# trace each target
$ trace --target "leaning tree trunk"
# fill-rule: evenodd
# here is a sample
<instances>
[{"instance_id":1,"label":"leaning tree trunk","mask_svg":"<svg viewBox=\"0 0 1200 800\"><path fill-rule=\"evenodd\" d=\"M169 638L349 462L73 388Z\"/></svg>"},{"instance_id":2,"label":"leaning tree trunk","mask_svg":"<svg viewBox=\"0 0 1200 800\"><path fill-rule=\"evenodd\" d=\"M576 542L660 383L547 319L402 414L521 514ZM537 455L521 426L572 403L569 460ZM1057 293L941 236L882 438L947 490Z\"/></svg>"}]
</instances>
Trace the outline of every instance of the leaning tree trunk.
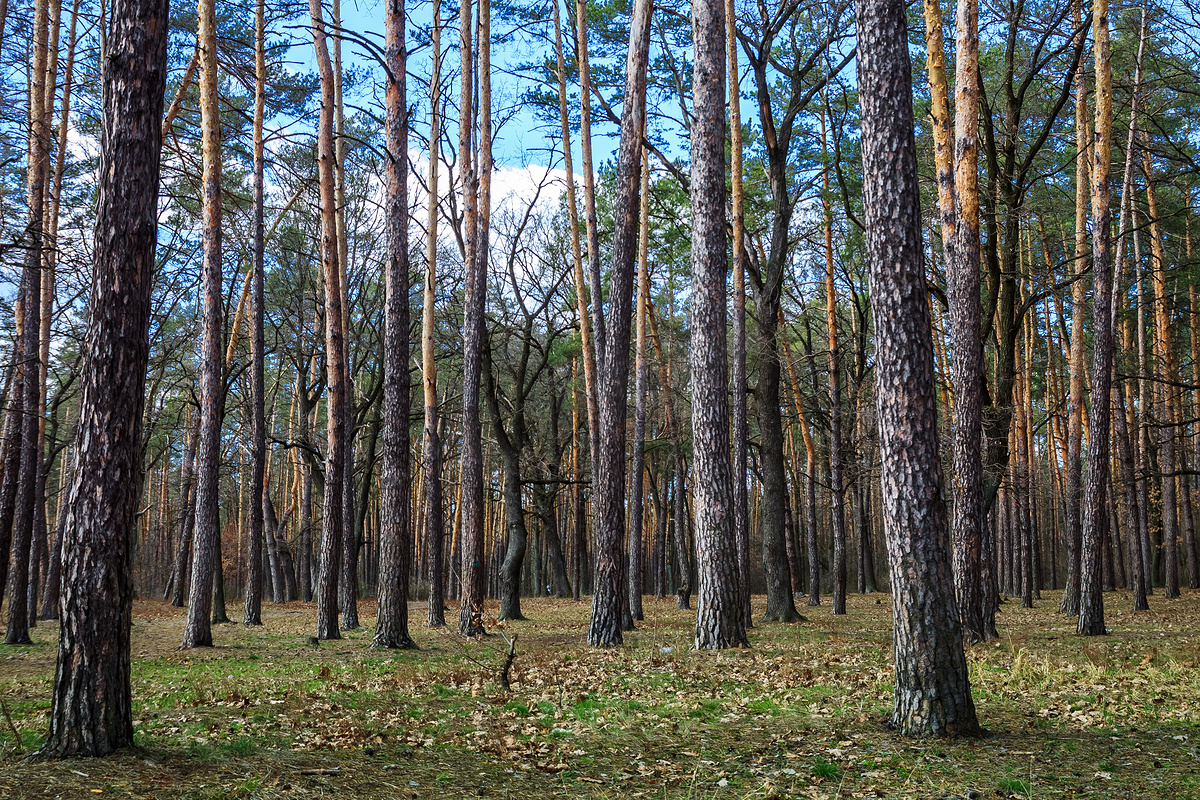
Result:
<instances>
[{"instance_id":1,"label":"leaning tree trunk","mask_svg":"<svg viewBox=\"0 0 1200 800\"><path fill-rule=\"evenodd\" d=\"M196 478L196 522L193 536L191 582L188 601L187 621L182 644L183 649L212 645L210 613L212 600L213 576L220 525L218 504L221 421L223 408L222 351L223 310L221 263L221 176L219 103L217 74L218 64L215 0L200 0L198 7L198 41L200 49L200 99L203 154L203 241L202 290L203 296L200 391L200 418Z\"/></svg>"},{"instance_id":2,"label":"leaning tree trunk","mask_svg":"<svg viewBox=\"0 0 1200 800\"><path fill-rule=\"evenodd\" d=\"M938 443L933 351L923 261L905 4L900 0L861 0L856 5L858 29L858 82L861 94L864 197L872 302L877 334L876 371L884 515L889 554L894 622L895 702L891 723L906 735L967 735L979 732L969 684L952 578Z\"/></svg>"},{"instance_id":3,"label":"leaning tree trunk","mask_svg":"<svg viewBox=\"0 0 1200 800\"><path fill-rule=\"evenodd\" d=\"M347 396L342 315L341 271L338 257L336 213L335 156L333 129L335 106L334 77L328 49L321 0L310 0L309 6L316 60L320 77L321 105L318 126L318 177L321 213L321 253L325 295L325 316L327 407L327 441L324 500L319 565L315 595L317 600L317 638L322 639L339 639L338 618L338 588L341 563L343 528L343 489L347 416Z\"/></svg>"},{"instance_id":4,"label":"leaning tree trunk","mask_svg":"<svg viewBox=\"0 0 1200 800\"><path fill-rule=\"evenodd\" d=\"M388 72L385 127L387 139L385 221L385 262L384 433L380 507L378 617L372 647L415 647L408 630L409 543L411 539L409 409L410 402L409 351L408 162L408 109L406 99L405 0L388 0L386 8L385 60Z\"/></svg>"},{"instance_id":5,"label":"leaning tree trunk","mask_svg":"<svg viewBox=\"0 0 1200 800\"><path fill-rule=\"evenodd\" d=\"M691 368L693 439L694 444L697 592L696 650L747 646L733 517L734 510L728 390L726 274L724 126L725 108L725 0L697 0L692 6L692 30L695 56L693 72L694 120L691 142L692 293L691 312Z\"/></svg>"},{"instance_id":6,"label":"leaning tree trunk","mask_svg":"<svg viewBox=\"0 0 1200 800\"><path fill-rule=\"evenodd\" d=\"M142 422L149 343L150 300L154 273L162 109L165 85L168 24L168 0L118 0L114 3L103 84L99 184L92 288L82 374L82 394L74 476L65 513L71 517L65 528L58 662L51 701L49 734L39 753L40 757L99 756L133 744L130 678L130 640L132 597L131 555L142 466Z\"/></svg>"},{"instance_id":7,"label":"leaning tree trunk","mask_svg":"<svg viewBox=\"0 0 1200 800\"><path fill-rule=\"evenodd\" d=\"M597 473L594 478L595 535L593 605L588 641L591 646L616 646L621 644L622 545L625 532L625 454L629 347L636 255L640 157L646 110L646 86L651 10L650 0L636 0L632 12L619 150L617 160L610 300L608 314L612 325L606 334L596 325L597 341L605 346L600 374ZM599 305L599 297L593 297L593 306Z\"/></svg>"}]
</instances>

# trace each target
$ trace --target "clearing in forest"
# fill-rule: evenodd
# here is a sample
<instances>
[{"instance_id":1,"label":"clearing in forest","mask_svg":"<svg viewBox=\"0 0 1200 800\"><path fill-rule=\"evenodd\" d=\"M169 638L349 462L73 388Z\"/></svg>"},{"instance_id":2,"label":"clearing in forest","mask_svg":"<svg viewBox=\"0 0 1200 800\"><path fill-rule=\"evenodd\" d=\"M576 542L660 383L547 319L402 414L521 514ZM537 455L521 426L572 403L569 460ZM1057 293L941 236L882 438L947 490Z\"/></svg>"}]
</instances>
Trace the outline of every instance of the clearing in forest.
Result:
<instances>
[{"instance_id":1,"label":"clearing in forest","mask_svg":"<svg viewBox=\"0 0 1200 800\"><path fill-rule=\"evenodd\" d=\"M0 722L0 797L271 798L664 798L1053 798L1200 798L1200 645L1195 636L1200 594L1169 602L1153 596L1150 613L1131 614L1124 592L1106 594L1110 637L1085 639L1074 636L1074 621L1059 614L1057 593L1046 592L1033 610L1006 601L999 618L1002 639L969 650L972 689L988 737L973 741L907 740L885 727L892 692L890 597L850 595L848 616L832 617L827 606L809 610L801 624L755 626L748 651L691 652L695 613L675 610L674 599L646 601L646 618L618 650L596 650L585 645L589 604L547 599L523 600L530 621L505 625L504 633L519 636L510 692L501 691L496 671L503 662L504 637L468 642L448 632L413 626L419 651L371 650L374 605L362 603L363 629L313 647L314 607L302 604L265 607L262 629L230 624L214 628L215 648L180 652L184 612L162 603L136 602L133 629L134 715L139 749L106 759L26 765L14 748L14 726L28 752L44 737L55 655L56 625L43 623L33 630L33 646L0 648L0 696L12 720Z\"/></svg>"}]
</instances>

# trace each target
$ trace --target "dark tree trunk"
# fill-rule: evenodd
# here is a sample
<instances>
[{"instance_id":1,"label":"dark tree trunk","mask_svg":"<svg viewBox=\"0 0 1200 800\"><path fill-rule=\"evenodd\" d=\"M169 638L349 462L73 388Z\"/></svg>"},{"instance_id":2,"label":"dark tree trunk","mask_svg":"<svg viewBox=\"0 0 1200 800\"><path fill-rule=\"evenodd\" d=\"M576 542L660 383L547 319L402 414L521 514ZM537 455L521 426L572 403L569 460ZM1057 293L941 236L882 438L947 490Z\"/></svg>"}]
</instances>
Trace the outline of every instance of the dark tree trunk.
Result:
<instances>
[{"instance_id":1,"label":"dark tree trunk","mask_svg":"<svg viewBox=\"0 0 1200 800\"><path fill-rule=\"evenodd\" d=\"M200 0L197 40L200 51L200 98L203 151L203 259L201 284L203 293L199 425L196 479L196 522L193 537L191 581L188 598L187 623L181 645L183 649L212 646L211 621L213 576L220 525L218 502L222 420L224 399L222 383L222 344L223 320L222 290L221 171L220 125L218 103L218 63L215 0Z\"/></svg>"},{"instance_id":2,"label":"dark tree trunk","mask_svg":"<svg viewBox=\"0 0 1200 800\"><path fill-rule=\"evenodd\" d=\"M636 319L634 440L630 471L629 529L627 547L627 586L630 614L634 620L642 620L644 616L642 602L644 587L643 555L644 477L647 399L648 392L647 321L649 294L648 247L649 233L649 171L644 148L642 154Z\"/></svg>"},{"instance_id":3,"label":"dark tree trunk","mask_svg":"<svg viewBox=\"0 0 1200 800\"><path fill-rule=\"evenodd\" d=\"M388 73L386 96L387 114L385 124L388 154L386 158L385 261L384 431L380 513L379 552L378 617L372 647L415 647L408 630L408 588L411 529L411 475L409 421L410 401L409 344L408 175L408 110L406 98L405 0L388 0L386 8L385 61Z\"/></svg>"},{"instance_id":4,"label":"dark tree trunk","mask_svg":"<svg viewBox=\"0 0 1200 800\"><path fill-rule=\"evenodd\" d=\"M167 0L117 0L113 7L104 76L98 199L92 291L81 383L82 393L74 478L66 507L59 654L51 702L49 735L39 753L42 757L101 756L133 743L130 679L130 636L132 603L131 550L140 485L142 424L156 232L159 164L168 25Z\"/></svg>"},{"instance_id":5,"label":"dark tree trunk","mask_svg":"<svg viewBox=\"0 0 1200 800\"><path fill-rule=\"evenodd\" d=\"M10 385L0 455L3 465L3 477L0 481L0 598L6 593L9 567L21 451L20 422L23 418L23 385L24 370L18 369ZM19 289L15 315L19 320L23 313L25 291ZM14 363L22 363L20 336L14 344Z\"/></svg>"},{"instance_id":6,"label":"dark tree trunk","mask_svg":"<svg viewBox=\"0 0 1200 800\"><path fill-rule=\"evenodd\" d=\"M858 83L861 93L864 200L873 310L876 327L876 376L885 528L888 542L894 622L895 701L891 723L906 735L971 735L980 732L970 691L952 577L939 452L931 326L922 258L921 227L905 4L899 0L862 0L856 4L858 32Z\"/></svg>"},{"instance_id":7,"label":"dark tree trunk","mask_svg":"<svg viewBox=\"0 0 1200 800\"><path fill-rule=\"evenodd\" d=\"M194 472L196 452L199 436L199 415L197 415L196 422L189 434L188 444L183 457L180 491L179 525L177 541L175 565L172 580L171 604L176 607L184 607L189 580L195 509Z\"/></svg>"},{"instance_id":8,"label":"dark tree trunk","mask_svg":"<svg viewBox=\"0 0 1200 800\"><path fill-rule=\"evenodd\" d=\"M59 620L59 600L61 592L62 558L63 546L66 529L65 525L67 518L64 503L60 507L55 526L54 544L49 554L47 573L41 600L41 612L40 619L45 620ZM69 487L65 484L59 487L60 492L69 492ZM74 470L74 462L69 467Z\"/></svg>"},{"instance_id":9,"label":"dark tree trunk","mask_svg":"<svg viewBox=\"0 0 1200 800\"><path fill-rule=\"evenodd\" d=\"M650 34L651 4L648 0L635 0L631 13L631 29L626 68L626 80L616 172L616 188L608 329L606 334L597 326L597 342L604 341L604 360L600 368L598 444L594 493L594 545L593 604L588 640L591 646L616 646L622 644L623 546L625 534L625 456L629 347L636 255L640 162L646 110L646 78Z\"/></svg>"}]
</instances>

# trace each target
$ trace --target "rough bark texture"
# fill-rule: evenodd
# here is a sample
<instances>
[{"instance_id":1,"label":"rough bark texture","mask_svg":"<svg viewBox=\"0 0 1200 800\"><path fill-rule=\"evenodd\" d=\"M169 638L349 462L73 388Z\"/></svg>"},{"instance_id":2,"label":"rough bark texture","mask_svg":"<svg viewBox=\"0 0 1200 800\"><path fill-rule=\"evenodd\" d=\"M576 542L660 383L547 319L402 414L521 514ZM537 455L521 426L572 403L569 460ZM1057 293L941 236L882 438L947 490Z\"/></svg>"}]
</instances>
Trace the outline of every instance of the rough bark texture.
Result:
<instances>
[{"instance_id":1,"label":"rough bark texture","mask_svg":"<svg viewBox=\"0 0 1200 800\"><path fill-rule=\"evenodd\" d=\"M1096 89L1095 132L1091 176L1093 279L1093 351L1087 480L1084 491L1080 557L1080 604L1077 631L1083 635L1105 635L1101 570L1101 552L1108 530L1108 511L1105 495L1109 480L1110 456L1110 400L1113 352L1111 302L1112 282L1110 189L1109 184L1112 120L1112 78L1110 58L1108 0L1093 0L1093 13ZM1175 510L1166 506L1168 499L1164 488L1164 518ZM1163 483L1174 486L1173 476Z\"/></svg>"},{"instance_id":2,"label":"rough bark texture","mask_svg":"<svg viewBox=\"0 0 1200 800\"><path fill-rule=\"evenodd\" d=\"M372 647L394 648L415 646L408 631L408 581L411 528L410 492L411 482L409 419L410 393L409 354L408 157L408 111L406 97L405 0L388 0L386 7L385 61L387 69L385 132L387 141L385 219L385 333L384 356L383 456L380 475L381 491L379 546L378 617Z\"/></svg>"},{"instance_id":3,"label":"rough bark texture","mask_svg":"<svg viewBox=\"0 0 1200 800\"><path fill-rule=\"evenodd\" d=\"M200 391L200 418L196 473L196 515L192 552L191 584L189 589L187 621L182 644L183 649L213 645L210 616L217 542L220 532L218 500L221 420L224 396L222 384L222 354L223 308L221 262L221 174L217 36L214 0L199 0L197 41L200 51L200 97L203 152L203 243L202 290L203 294Z\"/></svg>"},{"instance_id":4,"label":"rough bark texture","mask_svg":"<svg viewBox=\"0 0 1200 800\"><path fill-rule=\"evenodd\" d=\"M460 40L462 88L459 148L464 238L466 242L463 339L463 411L460 479L461 491L461 578L459 631L462 636L476 636L483 633L483 606L486 583L483 540L484 526L480 393L482 370L482 347L487 274L486 267L486 248L480 248L479 224L482 217L477 177L472 168L471 139L474 61L472 57L471 2L462 2L460 13ZM482 0L480 6L480 23L482 28L484 9Z\"/></svg>"},{"instance_id":5,"label":"rough bark texture","mask_svg":"<svg viewBox=\"0 0 1200 800\"><path fill-rule=\"evenodd\" d=\"M695 56L692 76L694 117L691 141L691 268L692 276L690 353L691 365L697 584L696 649L717 649L747 645L733 521L734 516L727 364L727 331L724 128L725 70L725 0L698 0L692 4L692 30Z\"/></svg>"},{"instance_id":6,"label":"rough bark texture","mask_svg":"<svg viewBox=\"0 0 1200 800\"><path fill-rule=\"evenodd\" d=\"M599 412L597 470L593 500L595 510L593 606L588 641L592 646L614 646L622 644L621 606L625 525L625 448L629 350L637 244L641 144L645 120L645 97L651 12L650 0L636 0L631 13L631 33L626 66L626 79L617 163L609 316L612 323L606 341L598 397ZM597 325L597 346L603 339Z\"/></svg>"},{"instance_id":7,"label":"rough bark texture","mask_svg":"<svg viewBox=\"0 0 1200 800\"><path fill-rule=\"evenodd\" d=\"M938 445L933 352L923 264L905 5L899 0L861 0L856 4L858 29L858 83L861 91L864 194L872 305L877 331L876 371L882 477L883 514L888 545L893 604L896 688L892 724L906 735L970 735L979 731L971 696L950 566L949 542Z\"/></svg>"},{"instance_id":8,"label":"rough bark texture","mask_svg":"<svg viewBox=\"0 0 1200 800\"><path fill-rule=\"evenodd\" d=\"M982 600L981 539L985 522L982 465L982 399L984 370L983 348L980 336L981 321L978 179L978 0L960 0L956 21L958 32L955 101L956 115L953 243L946 256L947 286L954 357L951 364L951 378L954 389L953 484L951 527L956 592L966 640L975 643L986 638Z\"/></svg>"},{"instance_id":9,"label":"rough bark texture","mask_svg":"<svg viewBox=\"0 0 1200 800\"><path fill-rule=\"evenodd\" d=\"M830 517L833 548L832 588L832 614L843 616L846 612L847 570L841 420L841 395L839 349L832 232L832 214L829 197L829 171L826 167L823 177L826 313L828 353L830 479ZM825 132L825 119L822 115L822 149L826 151Z\"/></svg>"},{"instance_id":10,"label":"rough bark texture","mask_svg":"<svg viewBox=\"0 0 1200 800\"><path fill-rule=\"evenodd\" d=\"M327 440L324 501L319 562L315 595L317 602L317 635L319 639L338 639L339 574L341 565L343 526L343 489L347 416L347 398L342 317L343 312L340 270L337 243L335 169L333 122L335 107L334 77L328 49L320 0L309 0L315 55L320 78L321 104L317 133L318 177L321 212L321 254L325 296L325 323L327 406Z\"/></svg>"},{"instance_id":11,"label":"rough bark texture","mask_svg":"<svg viewBox=\"0 0 1200 800\"><path fill-rule=\"evenodd\" d=\"M736 9L734 0L725 0L728 96L731 139L731 154L730 158L734 312L731 341L732 442L733 520L744 624L748 628L753 626L749 574L750 549L749 530L748 465L749 434L748 419L748 387L746 375L746 299L745 264L743 257L745 225L742 181L743 165L743 142L741 118Z\"/></svg>"},{"instance_id":12,"label":"rough bark texture","mask_svg":"<svg viewBox=\"0 0 1200 800\"><path fill-rule=\"evenodd\" d=\"M265 486L266 452L265 391L264 357L265 353L264 304L264 203L265 157L263 136L266 70L265 51L265 0L256 0L255 50L256 68L254 123L254 231L253 271L251 299L253 364L251 378L252 408L251 476L247 549L248 577L245 592L244 625L261 625L261 607L263 591L263 498Z\"/></svg>"},{"instance_id":13,"label":"rough bark texture","mask_svg":"<svg viewBox=\"0 0 1200 800\"><path fill-rule=\"evenodd\" d=\"M150 302L155 253L160 142L168 31L167 0L118 0L114 3L107 61L104 73L98 199L92 291L81 383L82 393L75 468L65 513L69 515L63 548L63 591L60 603L59 653L51 702L49 732L40 757L101 756L133 743L130 679L130 635L132 602L131 551L140 485L142 420L149 341Z\"/></svg>"}]
</instances>

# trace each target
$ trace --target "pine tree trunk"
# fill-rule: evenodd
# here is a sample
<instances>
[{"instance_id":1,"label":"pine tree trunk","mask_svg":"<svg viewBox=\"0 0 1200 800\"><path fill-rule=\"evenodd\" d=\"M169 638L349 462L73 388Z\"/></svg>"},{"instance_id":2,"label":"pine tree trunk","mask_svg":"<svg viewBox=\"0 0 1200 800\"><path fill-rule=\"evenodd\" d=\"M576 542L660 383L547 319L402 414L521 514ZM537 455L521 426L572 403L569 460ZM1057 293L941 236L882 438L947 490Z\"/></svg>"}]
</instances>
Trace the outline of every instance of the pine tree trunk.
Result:
<instances>
[{"instance_id":1,"label":"pine tree trunk","mask_svg":"<svg viewBox=\"0 0 1200 800\"><path fill-rule=\"evenodd\" d=\"M1112 76L1110 59L1108 0L1093 0L1093 28L1095 59L1096 96L1095 134L1091 168L1092 244L1094 289L1093 298L1093 359L1090 391L1089 438L1087 477L1084 491L1079 573L1080 577L1078 633L1086 636L1106 634L1101 579L1101 550L1108 528L1108 508L1105 502L1105 491L1109 482L1110 448L1111 371L1113 358L1111 301L1112 283L1110 190L1109 185L1112 121ZM1164 515L1166 511L1166 494L1164 490Z\"/></svg>"},{"instance_id":2,"label":"pine tree trunk","mask_svg":"<svg viewBox=\"0 0 1200 800\"><path fill-rule=\"evenodd\" d=\"M892 724L906 735L971 735L979 732L969 686L951 571L939 452L931 328L922 259L921 230L905 6L900 0L863 1L856 4L858 31L858 81L863 122L862 139L865 217L877 346L876 375L885 524L891 567L896 685Z\"/></svg>"},{"instance_id":3,"label":"pine tree trunk","mask_svg":"<svg viewBox=\"0 0 1200 800\"><path fill-rule=\"evenodd\" d=\"M693 67L693 124L691 142L691 270L692 276L690 344L696 533L697 595L696 650L747 646L734 525L734 493L730 455L730 428L728 379L726 274L724 121L725 115L725 0L699 0L692 5Z\"/></svg>"},{"instance_id":4,"label":"pine tree trunk","mask_svg":"<svg viewBox=\"0 0 1200 800\"><path fill-rule=\"evenodd\" d=\"M409 421L410 403L409 346L408 138L409 115L406 97L406 0L388 0L386 7L385 61L388 75L386 94L386 198L384 206L386 250L384 264L385 296L384 397L383 417L384 425L383 459L380 473L381 497L379 548L378 617L372 647L415 647L408 630L408 588L411 532L411 479Z\"/></svg>"},{"instance_id":5,"label":"pine tree trunk","mask_svg":"<svg viewBox=\"0 0 1200 800\"><path fill-rule=\"evenodd\" d=\"M643 147L641 169L641 192L638 255L638 275L636 313L634 440L630 471L629 531L627 545L627 590L631 616L635 620L643 620L642 596L644 588L643 552L644 484L645 449L648 384L648 367L646 347L647 308L649 297L648 247L649 243L649 169L647 153Z\"/></svg>"},{"instance_id":6,"label":"pine tree trunk","mask_svg":"<svg viewBox=\"0 0 1200 800\"><path fill-rule=\"evenodd\" d=\"M213 576L220 525L218 502L221 425L224 401L222 382L223 287L221 270L222 244L221 153L218 84L218 63L215 0L199 0L197 38L200 51L200 98L203 153L203 233L202 294L199 433L197 449L195 529L193 535L191 581L188 598L187 622L181 647L185 649L212 646L211 621Z\"/></svg>"},{"instance_id":7,"label":"pine tree trunk","mask_svg":"<svg viewBox=\"0 0 1200 800\"><path fill-rule=\"evenodd\" d=\"M321 258L325 295L325 325L327 404L327 441L322 530L316 590L318 639L338 639L339 581L343 548L344 522L343 508L346 441L347 415L347 386L341 281L342 272L338 255L336 212L336 158L333 129L336 102L333 69L329 55L321 0L310 0L309 5L315 54L320 80L321 104L317 135L318 176L321 217Z\"/></svg>"},{"instance_id":8,"label":"pine tree trunk","mask_svg":"<svg viewBox=\"0 0 1200 800\"><path fill-rule=\"evenodd\" d=\"M423 536L425 544L429 587L427 627L445 627L444 575L442 566L444 533L441 467L441 443L438 430L437 365L434 348L437 271L437 239L439 206L438 183L438 168L440 159L441 118L440 114L441 0L433 0L432 45L430 160L428 183L428 213L422 321L422 374L424 417L422 447L425 512Z\"/></svg>"},{"instance_id":9,"label":"pine tree trunk","mask_svg":"<svg viewBox=\"0 0 1200 800\"><path fill-rule=\"evenodd\" d=\"M156 232L162 106L165 83L168 10L166 0L119 0L114 4L102 99L101 154L92 292L81 382L82 392L75 472L66 512L59 646L60 655L51 701L49 732L40 757L99 756L133 744L130 680L131 574L129 567L140 483L141 440Z\"/></svg>"},{"instance_id":10,"label":"pine tree trunk","mask_svg":"<svg viewBox=\"0 0 1200 800\"><path fill-rule=\"evenodd\" d=\"M251 409L252 421L250 506L247 551L248 578L245 592L244 625L261 625L261 607L263 592L263 502L265 487L266 451L265 392L264 257L264 202L265 165L264 134L266 65L265 56L265 0L257 0L255 36L255 101L253 125L254 170L253 271L251 300L252 308L252 336Z\"/></svg>"}]
</instances>

